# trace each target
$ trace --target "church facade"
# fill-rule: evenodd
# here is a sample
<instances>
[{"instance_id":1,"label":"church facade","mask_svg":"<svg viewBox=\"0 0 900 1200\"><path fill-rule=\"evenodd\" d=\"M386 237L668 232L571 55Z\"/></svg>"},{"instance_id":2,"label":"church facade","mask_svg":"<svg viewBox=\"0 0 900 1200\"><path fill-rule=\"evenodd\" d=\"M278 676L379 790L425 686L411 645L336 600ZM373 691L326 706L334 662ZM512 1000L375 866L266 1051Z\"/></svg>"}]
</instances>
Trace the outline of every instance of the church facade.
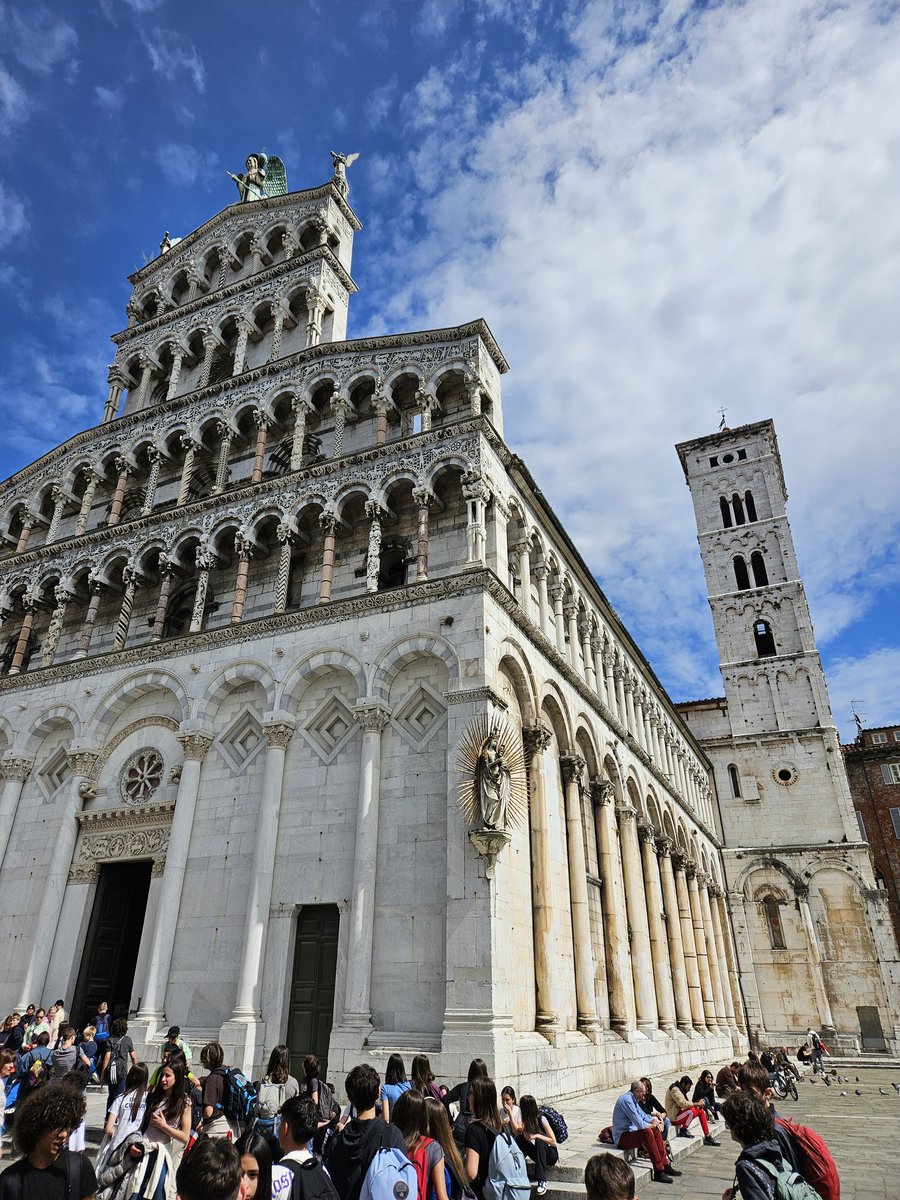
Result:
<instances>
[{"instance_id":1,"label":"church facade","mask_svg":"<svg viewBox=\"0 0 900 1200\"><path fill-rule=\"evenodd\" d=\"M286 1039L296 1057L315 1050L335 1079L362 1057L382 1066L389 1051L428 1052L439 1076L460 1077L473 1054L542 1095L582 1092L639 1072L731 1056L757 1031L791 1033L828 1016L821 1004L775 1012L779 997L761 979L776 968L757 952L738 843L757 841L722 805L715 722L674 706L504 436L500 379L508 367L486 324L347 341L354 217L341 172L324 187L230 206L134 275L128 327L118 335L103 419L0 485L0 935L7 954L0 1004L13 1007L65 996L79 1025L100 1000L126 1015L139 1050L178 1023L191 1043L220 1039L230 1059L256 1075L271 1046ZM521 756L525 804L502 821L467 820L458 799L467 772L459 748L487 725ZM838 812L812 841L850 839L829 868L869 895L858 912L857 975L894 1039L896 1024L872 926L880 910L865 846L845 830ZM818 909L782 919L805 936L791 981L805 985L800 958L812 953ZM848 1001L829 1012L849 1046L855 1033ZM839 986L823 963L812 985Z\"/></svg>"}]
</instances>

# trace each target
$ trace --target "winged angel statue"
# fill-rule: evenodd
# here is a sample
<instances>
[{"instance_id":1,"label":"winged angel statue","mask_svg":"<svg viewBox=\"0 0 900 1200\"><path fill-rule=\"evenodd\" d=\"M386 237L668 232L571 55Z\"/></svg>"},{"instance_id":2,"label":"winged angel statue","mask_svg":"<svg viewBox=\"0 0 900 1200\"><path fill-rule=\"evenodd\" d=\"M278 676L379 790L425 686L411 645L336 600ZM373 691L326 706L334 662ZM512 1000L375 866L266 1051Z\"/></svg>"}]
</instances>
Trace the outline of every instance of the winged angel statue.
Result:
<instances>
[{"instance_id":1,"label":"winged angel statue","mask_svg":"<svg viewBox=\"0 0 900 1200\"><path fill-rule=\"evenodd\" d=\"M236 184L241 202L253 202L264 198L282 195L288 192L285 166L280 157L260 153L248 155L245 172L236 175L228 171L229 176Z\"/></svg>"},{"instance_id":2,"label":"winged angel statue","mask_svg":"<svg viewBox=\"0 0 900 1200\"><path fill-rule=\"evenodd\" d=\"M349 189L346 172L348 168L360 157L359 152L346 155L338 152L331 151L334 171L334 179L342 195L346 198Z\"/></svg>"}]
</instances>

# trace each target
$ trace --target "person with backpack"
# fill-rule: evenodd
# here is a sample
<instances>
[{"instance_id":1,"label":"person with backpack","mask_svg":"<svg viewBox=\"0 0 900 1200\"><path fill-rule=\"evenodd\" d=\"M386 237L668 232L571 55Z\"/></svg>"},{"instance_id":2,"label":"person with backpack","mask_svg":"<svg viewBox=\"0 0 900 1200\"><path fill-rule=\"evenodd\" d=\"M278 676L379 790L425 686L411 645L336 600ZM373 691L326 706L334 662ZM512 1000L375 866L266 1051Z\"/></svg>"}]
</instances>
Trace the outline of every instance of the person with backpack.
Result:
<instances>
[{"instance_id":1,"label":"person with backpack","mask_svg":"<svg viewBox=\"0 0 900 1200\"><path fill-rule=\"evenodd\" d=\"M141 1131L148 1141L164 1145L169 1151L173 1164L177 1167L191 1134L191 1105L185 1089L184 1068L178 1060L163 1067L157 1084L147 1097Z\"/></svg>"},{"instance_id":2,"label":"person with backpack","mask_svg":"<svg viewBox=\"0 0 900 1200\"><path fill-rule=\"evenodd\" d=\"M43 1086L47 1081L50 1071L50 1061L52 1052L49 1046L50 1036L48 1031L38 1035L37 1044L19 1058L19 1074L20 1082L16 1105L17 1111L32 1092Z\"/></svg>"},{"instance_id":3,"label":"person with backpack","mask_svg":"<svg viewBox=\"0 0 900 1200\"><path fill-rule=\"evenodd\" d=\"M84 1062L88 1067L92 1082L96 1082L95 1076L98 1058L98 1044L95 1037L96 1030L92 1025L86 1025L82 1032L81 1038L77 1045L78 1061Z\"/></svg>"},{"instance_id":4,"label":"person with backpack","mask_svg":"<svg viewBox=\"0 0 900 1200\"><path fill-rule=\"evenodd\" d=\"M418 1090L409 1089L398 1098L393 1110L392 1121L404 1137L407 1155L415 1168L418 1187L418 1200L428 1200L433 1196L437 1200L448 1200L446 1184L444 1153L438 1142L428 1135L428 1115L424 1096Z\"/></svg>"},{"instance_id":5,"label":"person with backpack","mask_svg":"<svg viewBox=\"0 0 900 1200\"><path fill-rule=\"evenodd\" d=\"M290 1050L285 1044L275 1046L270 1055L265 1075L257 1086L257 1112L253 1127L267 1142L274 1161L280 1160L281 1150L279 1139L279 1115L285 1102L300 1094L300 1086L296 1078L290 1074Z\"/></svg>"},{"instance_id":6,"label":"person with backpack","mask_svg":"<svg viewBox=\"0 0 900 1200\"><path fill-rule=\"evenodd\" d=\"M78 1052L75 1044L76 1032L72 1026L66 1024L60 1028L58 1045L51 1053L51 1073L54 1078L59 1078L71 1071L78 1060Z\"/></svg>"},{"instance_id":7,"label":"person with backpack","mask_svg":"<svg viewBox=\"0 0 900 1200\"><path fill-rule=\"evenodd\" d=\"M98 1170L130 1134L140 1132L146 1108L148 1093L148 1068L146 1063L141 1062L131 1067L126 1078L126 1087L124 1093L114 1101L108 1112L104 1128L104 1137L97 1158Z\"/></svg>"},{"instance_id":8,"label":"person with backpack","mask_svg":"<svg viewBox=\"0 0 900 1200\"><path fill-rule=\"evenodd\" d=\"M33 1093L18 1110L14 1130L15 1144L23 1157L5 1169L0 1176L0 1200L21 1200L25 1197L42 1200L84 1200L95 1195L97 1183L93 1167L84 1155L70 1151L67 1147L69 1136L82 1123L86 1110L86 1102L78 1090L62 1082Z\"/></svg>"},{"instance_id":9,"label":"person with backpack","mask_svg":"<svg viewBox=\"0 0 900 1200\"><path fill-rule=\"evenodd\" d=\"M811 1026L807 1032L807 1042L811 1050L812 1066L813 1074L820 1073L825 1074L823 1055L826 1050L817 1032Z\"/></svg>"},{"instance_id":10,"label":"person with backpack","mask_svg":"<svg viewBox=\"0 0 900 1200\"><path fill-rule=\"evenodd\" d=\"M399 1130L392 1124L376 1118L376 1104L380 1093L381 1081L377 1072L369 1064L360 1064L351 1069L345 1080L345 1089L349 1102L356 1114L332 1140L327 1161L328 1170L341 1200L359 1200L367 1173L380 1150L396 1150L406 1160L405 1142Z\"/></svg>"},{"instance_id":11,"label":"person with backpack","mask_svg":"<svg viewBox=\"0 0 900 1200\"><path fill-rule=\"evenodd\" d=\"M230 1135L235 1140L240 1134L240 1114L232 1112L231 1098L228 1094L228 1070L224 1065L224 1050L218 1042L207 1043L202 1049L200 1057L201 1063L209 1072L202 1083L203 1123L203 1135L207 1137L226 1137Z\"/></svg>"},{"instance_id":12,"label":"person with backpack","mask_svg":"<svg viewBox=\"0 0 900 1200\"><path fill-rule=\"evenodd\" d=\"M485 1075L474 1078L471 1087L472 1119L465 1132L465 1168L473 1191L478 1200L526 1200L530 1195L530 1184L528 1180L524 1156L510 1134L503 1129L497 1103L497 1094L495 1082Z\"/></svg>"},{"instance_id":13,"label":"person with backpack","mask_svg":"<svg viewBox=\"0 0 900 1200\"><path fill-rule=\"evenodd\" d=\"M299 1086L299 1097L311 1100L318 1107L319 1119L315 1139L315 1148L320 1154L325 1146L327 1137L337 1115L337 1108L334 1098L334 1089L325 1080L320 1078L321 1070L320 1061L316 1055L310 1054L304 1060L304 1079Z\"/></svg>"},{"instance_id":14,"label":"person with backpack","mask_svg":"<svg viewBox=\"0 0 900 1200\"><path fill-rule=\"evenodd\" d=\"M522 1095L519 1102L522 1118L522 1131L515 1139L517 1144L524 1154L535 1162L537 1179L537 1196L543 1196L546 1192L546 1168L558 1163L559 1153L555 1133L549 1121L540 1113L535 1098L530 1095Z\"/></svg>"},{"instance_id":15,"label":"person with backpack","mask_svg":"<svg viewBox=\"0 0 900 1200\"><path fill-rule=\"evenodd\" d=\"M461 1200L466 1192L470 1199L472 1194L468 1189L468 1183L462 1159L454 1138L449 1116L442 1102L431 1096L426 1096L425 1101L428 1124L427 1132L429 1137L439 1144L444 1155L445 1185L449 1200Z\"/></svg>"},{"instance_id":16,"label":"person with backpack","mask_svg":"<svg viewBox=\"0 0 900 1200\"><path fill-rule=\"evenodd\" d=\"M95 1037L97 1042L101 1044L101 1049L110 1036L111 1017L108 1010L108 1006L106 1002L101 1002L98 1006L97 1011L93 1018L92 1023L95 1030Z\"/></svg>"},{"instance_id":17,"label":"person with backpack","mask_svg":"<svg viewBox=\"0 0 900 1200\"><path fill-rule=\"evenodd\" d=\"M407 1079L404 1061L400 1054L392 1053L389 1057L386 1069L384 1082L380 1088L381 1112L382 1118L386 1121L390 1121L391 1108L396 1103L400 1096L411 1088L411 1082Z\"/></svg>"},{"instance_id":18,"label":"person with backpack","mask_svg":"<svg viewBox=\"0 0 900 1200\"><path fill-rule=\"evenodd\" d=\"M439 1101L442 1100L445 1090L436 1083L434 1074L431 1068L428 1056L423 1054L418 1054L412 1059L411 1073L412 1087L425 1096L431 1096Z\"/></svg>"},{"instance_id":19,"label":"person with backpack","mask_svg":"<svg viewBox=\"0 0 900 1200\"><path fill-rule=\"evenodd\" d=\"M292 1171L286 1167L273 1163L273 1158L267 1139L254 1130L248 1130L236 1141L235 1146L241 1159L244 1192L242 1200L273 1200L277 1198L284 1200L290 1195L293 1177Z\"/></svg>"},{"instance_id":20,"label":"person with backpack","mask_svg":"<svg viewBox=\"0 0 900 1200\"><path fill-rule=\"evenodd\" d=\"M465 1156L465 1134L472 1117L471 1091L474 1080L479 1077L488 1077L487 1064L480 1058L471 1060L467 1080L458 1084L443 1096L442 1101L450 1114L452 1104L456 1103L458 1110L453 1120L453 1135L463 1157Z\"/></svg>"},{"instance_id":21,"label":"person with backpack","mask_svg":"<svg viewBox=\"0 0 900 1200\"><path fill-rule=\"evenodd\" d=\"M129 1066L137 1064L137 1058L132 1040L128 1035L128 1026L125 1018L118 1018L112 1022L110 1036L105 1045L100 1073L101 1084L106 1081L108 1092L107 1113L115 1099L124 1093Z\"/></svg>"},{"instance_id":22,"label":"person with backpack","mask_svg":"<svg viewBox=\"0 0 900 1200\"><path fill-rule=\"evenodd\" d=\"M723 1105L723 1117L732 1137L742 1148L735 1165L735 1184L723 1192L722 1200L736 1200L738 1194L742 1200L820 1200L819 1194L802 1178L784 1158L775 1135L774 1120L767 1106L758 1097L742 1090L728 1098Z\"/></svg>"},{"instance_id":23,"label":"person with backpack","mask_svg":"<svg viewBox=\"0 0 900 1200\"><path fill-rule=\"evenodd\" d=\"M334 1184L319 1159L309 1151L308 1146L315 1133L319 1119L319 1110L311 1100L293 1096L283 1106L279 1131L279 1138L283 1155L278 1169L286 1171L290 1179L287 1189L277 1191L278 1195L289 1196L294 1200L338 1200L338 1194ZM272 1195L276 1195L276 1182L273 1178Z\"/></svg>"}]
</instances>

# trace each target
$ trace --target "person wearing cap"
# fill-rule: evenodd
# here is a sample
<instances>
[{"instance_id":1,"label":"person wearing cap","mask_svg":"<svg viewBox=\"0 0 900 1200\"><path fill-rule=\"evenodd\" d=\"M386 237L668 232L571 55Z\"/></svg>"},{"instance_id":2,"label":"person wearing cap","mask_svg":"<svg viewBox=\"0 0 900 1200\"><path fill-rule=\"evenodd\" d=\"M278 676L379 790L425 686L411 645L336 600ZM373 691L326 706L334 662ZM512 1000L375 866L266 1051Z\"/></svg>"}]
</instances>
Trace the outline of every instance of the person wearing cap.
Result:
<instances>
[{"instance_id":1,"label":"person wearing cap","mask_svg":"<svg viewBox=\"0 0 900 1200\"><path fill-rule=\"evenodd\" d=\"M160 1059L162 1059L168 1050L174 1047L182 1051L189 1067L191 1062L192 1054L191 1048L181 1037L180 1026L174 1025L169 1028L166 1038L161 1048Z\"/></svg>"}]
</instances>

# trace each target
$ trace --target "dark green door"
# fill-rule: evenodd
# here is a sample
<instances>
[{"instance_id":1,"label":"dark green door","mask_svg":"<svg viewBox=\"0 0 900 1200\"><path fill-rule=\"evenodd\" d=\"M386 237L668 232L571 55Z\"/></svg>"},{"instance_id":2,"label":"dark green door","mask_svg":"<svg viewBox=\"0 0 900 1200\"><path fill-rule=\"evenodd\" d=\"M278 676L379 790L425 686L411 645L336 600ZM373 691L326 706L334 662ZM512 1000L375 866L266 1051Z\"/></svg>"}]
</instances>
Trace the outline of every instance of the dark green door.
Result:
<instances>
[{"instance_id":1,"label":"dark green door","mask_svg":"<svg viewBox=\"0 0 900 1200\"><path fill-rule=\"evenodd\" d=\"M128 1015L151 878L152 865L150 861L102 864L71 1012L73 1021L79 1029L92 1017L101 1001L106 1001L113 1017Z\"/></svg>"},{"instance_id":2,"label":"dark green door","mask_svg":"<svg viewBox=\"0 0 900 1200\"><path fill-rule=\"evenodd\" d=\"M314 1053L320 1060L322 1078L326 1078L328 1052L333 1019L339 916L338 907L331 905L303 906L298 917L289 1006L287 1041L291 1054L291 1072L296 1078L303 1079L303 1058Z\"/></svg>"}]
</instances>

